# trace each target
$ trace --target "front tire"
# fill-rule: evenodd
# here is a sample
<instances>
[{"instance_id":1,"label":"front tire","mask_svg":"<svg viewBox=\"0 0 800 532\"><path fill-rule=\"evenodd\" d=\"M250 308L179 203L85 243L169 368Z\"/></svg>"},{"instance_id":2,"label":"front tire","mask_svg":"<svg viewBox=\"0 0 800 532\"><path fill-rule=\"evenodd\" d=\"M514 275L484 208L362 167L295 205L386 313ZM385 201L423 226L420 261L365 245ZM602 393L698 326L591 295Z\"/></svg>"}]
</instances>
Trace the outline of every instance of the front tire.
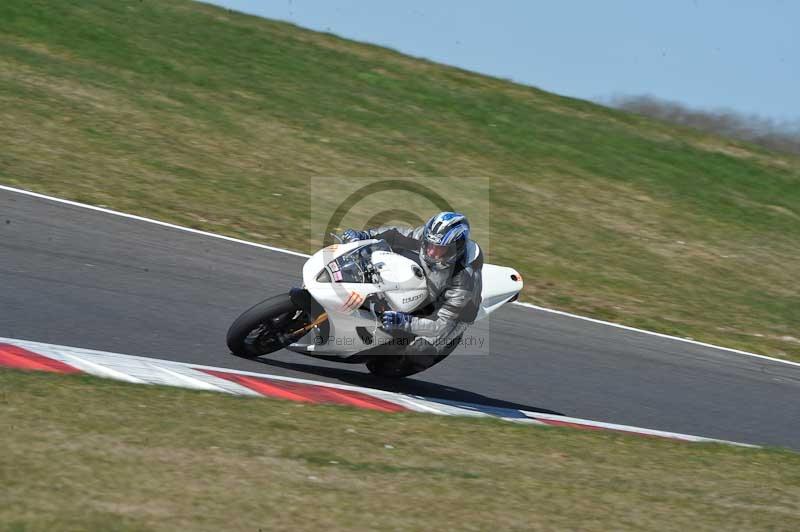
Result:
<instances>
[{"instance_id":1,"label":"front tire","mask_svg":"<svg viewBox=\"0 0 800 532\"><path fill-rule=\"evenodd\" d=\"M228 330L226 340L228 348L234 355L246 358L253 358L277 351L289 345L292 341L288 333L303 326L306 321L304 313L296 307L288 293L266 299L250 308L235 320Z\"/></svg>"}]
</instances>

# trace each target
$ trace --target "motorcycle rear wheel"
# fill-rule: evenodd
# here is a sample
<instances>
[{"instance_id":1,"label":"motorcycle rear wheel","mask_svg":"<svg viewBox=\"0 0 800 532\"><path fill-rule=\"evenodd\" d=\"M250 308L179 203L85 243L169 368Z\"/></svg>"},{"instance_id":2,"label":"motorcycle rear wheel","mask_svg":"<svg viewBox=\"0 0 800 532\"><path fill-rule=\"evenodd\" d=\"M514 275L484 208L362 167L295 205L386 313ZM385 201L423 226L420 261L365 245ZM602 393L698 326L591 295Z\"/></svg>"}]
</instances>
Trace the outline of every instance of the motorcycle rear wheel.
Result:
<instances>
[{"instance_id":1,"label":"motorcycle rear wheel","mask_svg":"<svg viewBox=\"0 0 800 532\"><path fill-rule=\"evenodd\" d=\"M304 312L296 307L287 293L266 299L246 311L235 320L227 332L226 341L228 347L234 355L246 358L254 358L277 351L289 345L292 341L289 333L302 327L309 321Z\"/></svg>"},{"instance_id":2,"label":"motorcycle rear wheel","mask_svg":"<svg viewBox=\"0 0 800 532\"><path fill-rule=\"evenodd\" d=\"M435 356L423 355L391 355L377 356L373 358L366 363L367 368L371 374L386 378L401 378L410 376L424 371L437 364L450 354L449 352L444 354Z\"/></svg>"}]
</instances>

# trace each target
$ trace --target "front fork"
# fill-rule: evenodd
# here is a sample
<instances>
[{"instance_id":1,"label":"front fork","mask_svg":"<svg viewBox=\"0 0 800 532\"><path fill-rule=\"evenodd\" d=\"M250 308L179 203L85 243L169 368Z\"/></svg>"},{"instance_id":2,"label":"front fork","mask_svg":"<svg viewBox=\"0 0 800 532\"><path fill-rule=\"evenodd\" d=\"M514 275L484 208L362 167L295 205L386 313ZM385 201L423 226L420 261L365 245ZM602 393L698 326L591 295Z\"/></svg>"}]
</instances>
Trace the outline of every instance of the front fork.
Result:
<instances>
[{"instance_id":1,"label":"front fork","mask_svg":"<svg viewBox=\"0 0 800 532\"><path fill-rule=\"evenodd\" d=\"M291 335L300 338L314 328L323 324L328 321L328 316L322 307L311 295L309 291L303 288L291 288L289 293L292 303L306 314L311 321L306 325L292 332Z\"/></svg>"}]
</instances>

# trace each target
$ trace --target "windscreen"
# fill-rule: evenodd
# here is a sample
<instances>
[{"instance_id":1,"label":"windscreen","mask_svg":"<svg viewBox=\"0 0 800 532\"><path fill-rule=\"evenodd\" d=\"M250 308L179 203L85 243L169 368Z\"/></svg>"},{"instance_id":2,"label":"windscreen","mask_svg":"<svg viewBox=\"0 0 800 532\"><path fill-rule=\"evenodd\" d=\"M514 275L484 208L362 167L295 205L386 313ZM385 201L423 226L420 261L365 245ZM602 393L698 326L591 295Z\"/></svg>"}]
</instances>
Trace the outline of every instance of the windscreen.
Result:
<instances>
[{"instance_id":1,"label":"windscreen","mask_svg":"<svg viewBox=\"0 0 800 532\"><path fill-rule=\"evenodd\" d=\"M374 283L375 271L371 261L372 255L375 251L391 251L390 246L382 240L377 242L368 244L353 250L328 263L327 268L331 282L358 283Z\"/></svg>"}]
</instances>

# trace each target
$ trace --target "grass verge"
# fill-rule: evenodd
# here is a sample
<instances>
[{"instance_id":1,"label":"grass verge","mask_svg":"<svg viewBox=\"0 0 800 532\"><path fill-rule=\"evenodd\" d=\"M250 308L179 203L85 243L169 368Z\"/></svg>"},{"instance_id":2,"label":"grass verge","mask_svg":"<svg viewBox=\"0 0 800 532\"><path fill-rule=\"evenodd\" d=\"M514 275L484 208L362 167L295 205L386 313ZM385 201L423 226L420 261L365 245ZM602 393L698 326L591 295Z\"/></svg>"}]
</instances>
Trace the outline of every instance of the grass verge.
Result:
<instances>
[{"instance_id":1,"label":"grass verge","mask_svg":"<svg viewBox=\"0 0 800 532\"><path fill-rule=\"evenodd\" d=\"M797 158L667 125L638 116L412 58L384 49L184 0L152 2L109 0L42 2L5 0L0 6L0 182L218 232L310 251L309 180L315 176L357 177L436 176L479 176L492 178L489 260L516 266L526 278L525 300L639 327L800 360L800 295L795 287L800 268L800 162ZM466 179L463 187L447 189L449 202L469 212L472 189Z\"/></svg>"},{"instance_id":2,"label":"grass verge","mask_svg":"<svg viewBox=\"0 0 800 532\"><path fill-rule=\"evenodd\" d=\"M537 530L570 529L593 530L794 530L800 517L800 455L781 450L751 449L712 444L692 444L603 432L523 426L508 422L414 414L385 414L342 407L306 405L267 399L236 397L164 387L134 385L84 376L65 376L0 370L0 424L3 428L3 451L0 455L0 528L7 530L374 530Z\"/></svg>"}]
</instances>

